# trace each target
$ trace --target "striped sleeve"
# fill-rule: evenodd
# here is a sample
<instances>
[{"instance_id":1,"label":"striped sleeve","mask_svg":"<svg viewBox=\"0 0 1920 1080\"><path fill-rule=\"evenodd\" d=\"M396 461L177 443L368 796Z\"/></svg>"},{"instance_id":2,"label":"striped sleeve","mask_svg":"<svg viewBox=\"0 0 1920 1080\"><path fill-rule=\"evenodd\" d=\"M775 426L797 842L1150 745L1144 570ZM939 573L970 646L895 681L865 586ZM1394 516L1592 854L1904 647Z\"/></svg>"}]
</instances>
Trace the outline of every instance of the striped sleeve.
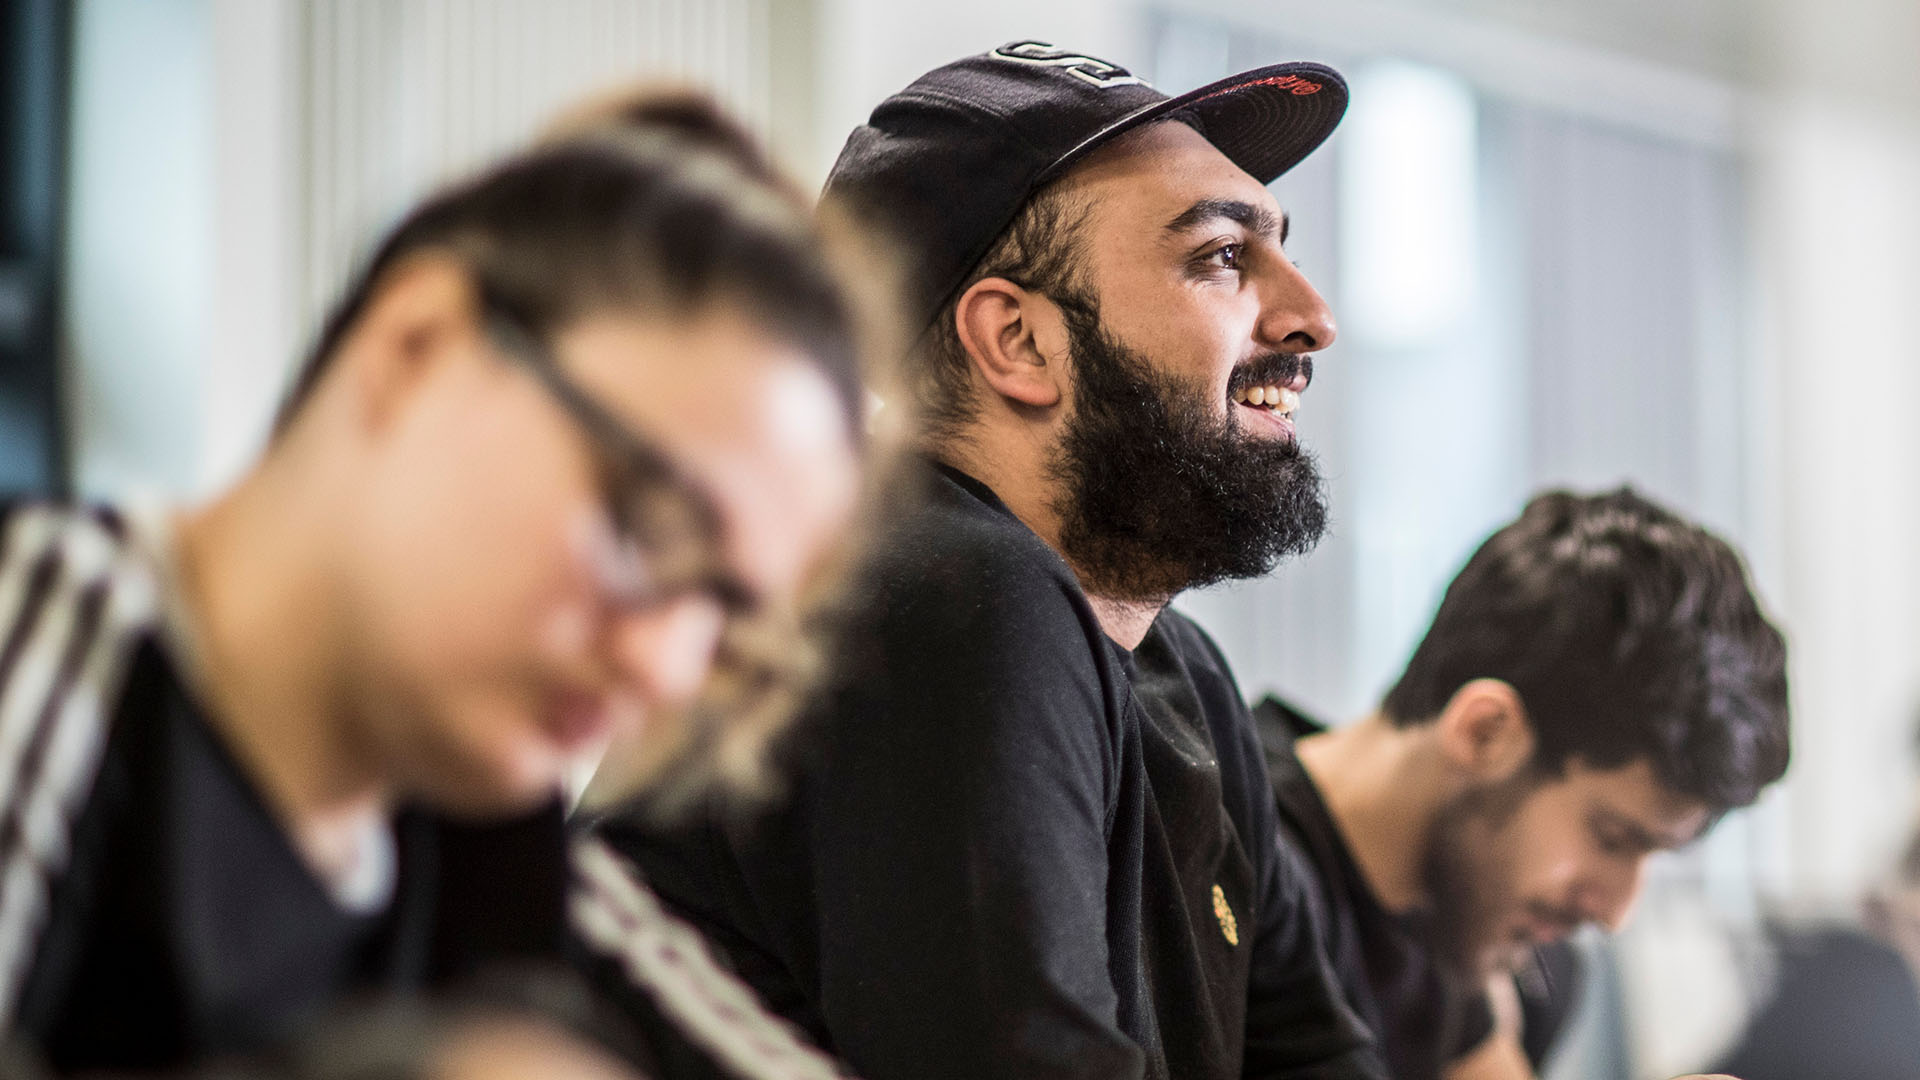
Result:
<instances>
[{"instance_id":1,"label":"striped sleeve","mask_svg":"<svg viewBox=\"0 0 1920 1080\"><path fill-rule=\"evenodd\" d=\"M156 600L152 574L126 542L119 519L108 514L30 505L0 516L0 1032L11 1026L19 993L34 959L54 883L66 866L73 823L91 789L120 682L141 633L152 624Z\"/></svg>"},{"instance_id":2,"label":"striped sleeve","mask_svg":"<svg viewBox=\"0 0 1920 1080\"><path fill-rule=\"evenodd\" d=\"M580 837L573 841L574 886L569 909L574 931L590 948L616 961L634 988L651 998L665 1017L731 1075L747 1080L843 1080L847 1076L830 1057L804 1040L792 1026L766 1009L750 987L720 966L697 931L665 911L655 896L635 878L628 863L595 837Z\"/></svg>"}]
</instances>

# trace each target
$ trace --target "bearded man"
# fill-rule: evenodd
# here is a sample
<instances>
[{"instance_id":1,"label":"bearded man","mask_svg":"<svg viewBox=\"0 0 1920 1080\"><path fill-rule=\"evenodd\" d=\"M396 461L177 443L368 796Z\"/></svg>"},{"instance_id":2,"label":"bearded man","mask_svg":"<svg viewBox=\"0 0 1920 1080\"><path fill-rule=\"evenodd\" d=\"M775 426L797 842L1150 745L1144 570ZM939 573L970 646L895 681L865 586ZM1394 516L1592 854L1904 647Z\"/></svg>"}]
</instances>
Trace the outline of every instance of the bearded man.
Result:
<instances>
[{"instance_id":1,"label":"bearded man","mask_svg":"<svg viewBox=\"0 0 1920 1080\"><path fill-rule=\"evenodd\" d=\"M938 68L883 104L851 137L828 182L826 199L898 239L921 335L912 365L924 434L926 493L882 544L838 684L789 762L787 802L744 818L716 806L675 827L630 809L598 823L603 836L637 862L655 889L706 931L770 1003L872 1080L1384 1077L1323 958L1298 868L1283 852L1255 731L1224 659L1198 628L1165 608L1185 588L1259 574L1314 545L1326 517L1315 467L1296 441L1292 415L1335 331L1330 311L1284 250L1288 221L1266 185L1324 141L1345 110L1345 84L1319 64L1267 66L1170 99L1113 63L1025 41Z\"/></svg>"}]
</instances>

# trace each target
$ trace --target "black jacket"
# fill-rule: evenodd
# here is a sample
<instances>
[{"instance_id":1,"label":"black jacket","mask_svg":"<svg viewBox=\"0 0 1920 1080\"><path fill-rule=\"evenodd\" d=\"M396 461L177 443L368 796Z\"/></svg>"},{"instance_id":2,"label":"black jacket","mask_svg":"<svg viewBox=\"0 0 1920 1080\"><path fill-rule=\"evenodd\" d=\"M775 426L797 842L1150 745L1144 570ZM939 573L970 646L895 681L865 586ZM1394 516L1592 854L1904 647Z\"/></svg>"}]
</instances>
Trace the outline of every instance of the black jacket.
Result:
<instances>
[{"instance_id":1,"label":"black jacket","mask_svg":"<svg viewBox=\"0 0 1920 1080\"><path fill-rule=\"evenodd\" d=\"M418 809L395 821L396 876L390 901L359 913L342 906L314 877L183 681L165 619L163 541L113 512L0 506L0 1075L11 1077L29 1060L55 1072L164 1070L182 1074L241 1055L258 1064L252 1075L274 1075L301 1045L327 1039L338 1007L361 997L449 991L482 976L579 966L632 1008L617 1044L658 1080L683 1075L661 1062L701 1060L701 1075L723 1061L729 1075L766 1080L825 1080L837 1068L764 1011L599 843L566 835L557 804L525 818L488 824L461 824Z\"/></svg>"},{"instance_id":2,"label":"black jacket","mask_svg":"<svg viewBox=\"0 0 1920 1080\"><path fill-rule=\"evenodd\" d=\"M601 821L599 835L638 863L654 890L715 939L764 998L874 1080L1376 1077L1384 1075L1320 955L1301 889L1276 858L1274 814L1256 739L1224 659L1194 624L1167 612L1133 654L1106 637L1067 565L978 481L941 469L926 501L885 541L836 690L804 728L785 779L792 799L772 811L738 818L717 805L691 823L663 829L632 813Z\"/></svg>"},{"instance_id":3,"label":"black jacket","mask_svg":"<svg viewBox=\"0 0 1920 1080\"><path fill-rule=\"evenodd\" d=\"M1375 1032L1396 1080L1436 1080L1460 1059L1482 1046L1495 1029L1492 1008L1484 988L1451 973L1433 950L1431 927L1422 915L1390 913L1380 904L1353 857L1317 786L1295 753L1294 741L1326 729L1271 695L1251 710L1265 751L1285 845L1303 859L1326 933L1325 946L1351 1006ZM1563 941L1534 949L1535 968L1514 978L1524 1020L1522 1048L1538 1073L1576 1002L1580 983L1578 953Z\"/></svg>"}]
</instances>

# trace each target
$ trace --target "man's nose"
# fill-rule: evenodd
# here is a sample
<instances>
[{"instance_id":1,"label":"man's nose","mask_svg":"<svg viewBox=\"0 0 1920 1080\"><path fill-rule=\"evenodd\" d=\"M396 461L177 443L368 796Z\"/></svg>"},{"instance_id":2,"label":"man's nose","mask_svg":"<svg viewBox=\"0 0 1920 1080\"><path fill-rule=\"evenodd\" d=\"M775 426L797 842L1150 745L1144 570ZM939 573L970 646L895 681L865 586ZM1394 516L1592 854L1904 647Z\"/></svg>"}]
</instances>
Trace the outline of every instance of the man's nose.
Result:
<instances>
[{"instance_id":1,"label":"man's nose","mask_svg":"<svg viewBox=\"0 0 1920 1080\"><path fill-rule=\"evenodd\" d=\"M725 614L720 604L709 597L691 595L621 617L614 630L612 645L616 664L648 706L669 706L685 704L697 696L708 677L725 623Z\"/></svg>"},{"instance_id":2,"label":"man's nose","mask_svg":"<svg viewBox=\"0 0 1920 1080\"><path fill-rule=\"evenodd\" d=\"M1644 856L1605 866L1593 874L1582 889L1581 908L1583 917L1611 933L1618 932L1626 923L1642 889L1646 860Z\"/></svg>"},{"instance_id":3,"label":"man's nose","mask_svg":"<svg viewBox=\"0 0 1920 1080\"><path fill-rule=\"evenodd\" d=\"M1333 314L1324 299L1302 272L1289 261L1282 259L1265 288L1259 333L1264 345L1281 351L1303 353L1323 350L1333 343L1337 332Z\"/></svg>"}]
</instances>

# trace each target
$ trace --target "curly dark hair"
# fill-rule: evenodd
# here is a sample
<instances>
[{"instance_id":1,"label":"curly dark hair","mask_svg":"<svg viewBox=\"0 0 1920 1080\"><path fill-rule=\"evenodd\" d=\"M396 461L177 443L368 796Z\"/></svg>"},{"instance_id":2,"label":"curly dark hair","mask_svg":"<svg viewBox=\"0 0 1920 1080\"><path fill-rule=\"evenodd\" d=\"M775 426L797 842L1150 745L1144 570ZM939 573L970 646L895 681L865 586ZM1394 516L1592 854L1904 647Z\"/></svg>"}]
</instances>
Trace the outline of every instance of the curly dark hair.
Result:
<instances>
[{"instance_id":1,"label":"curly dark hair","mask_svg":"<svg viewBox=\"0 0 1920 1080\"><path fill-rule=\"evenodd\" d=\"M1758 606L1742 561L1729 544L1627 488L1589 496L1554 490L1532 499L1519 518L1483 543L1448 589L1430 629L1382 706L1388 720L1402 727L1431 721L1461 686L1476 678L1499 678L1515 688L1522 700L1537 744L1532 766L1538 773L1558 775L1572 758L1595 768L1618 768L1645 758L1668 791L1698 800L1716 814L1750 803L1785 771L1790 755L1785 642Z\"/></svg>"}]
</instances>

